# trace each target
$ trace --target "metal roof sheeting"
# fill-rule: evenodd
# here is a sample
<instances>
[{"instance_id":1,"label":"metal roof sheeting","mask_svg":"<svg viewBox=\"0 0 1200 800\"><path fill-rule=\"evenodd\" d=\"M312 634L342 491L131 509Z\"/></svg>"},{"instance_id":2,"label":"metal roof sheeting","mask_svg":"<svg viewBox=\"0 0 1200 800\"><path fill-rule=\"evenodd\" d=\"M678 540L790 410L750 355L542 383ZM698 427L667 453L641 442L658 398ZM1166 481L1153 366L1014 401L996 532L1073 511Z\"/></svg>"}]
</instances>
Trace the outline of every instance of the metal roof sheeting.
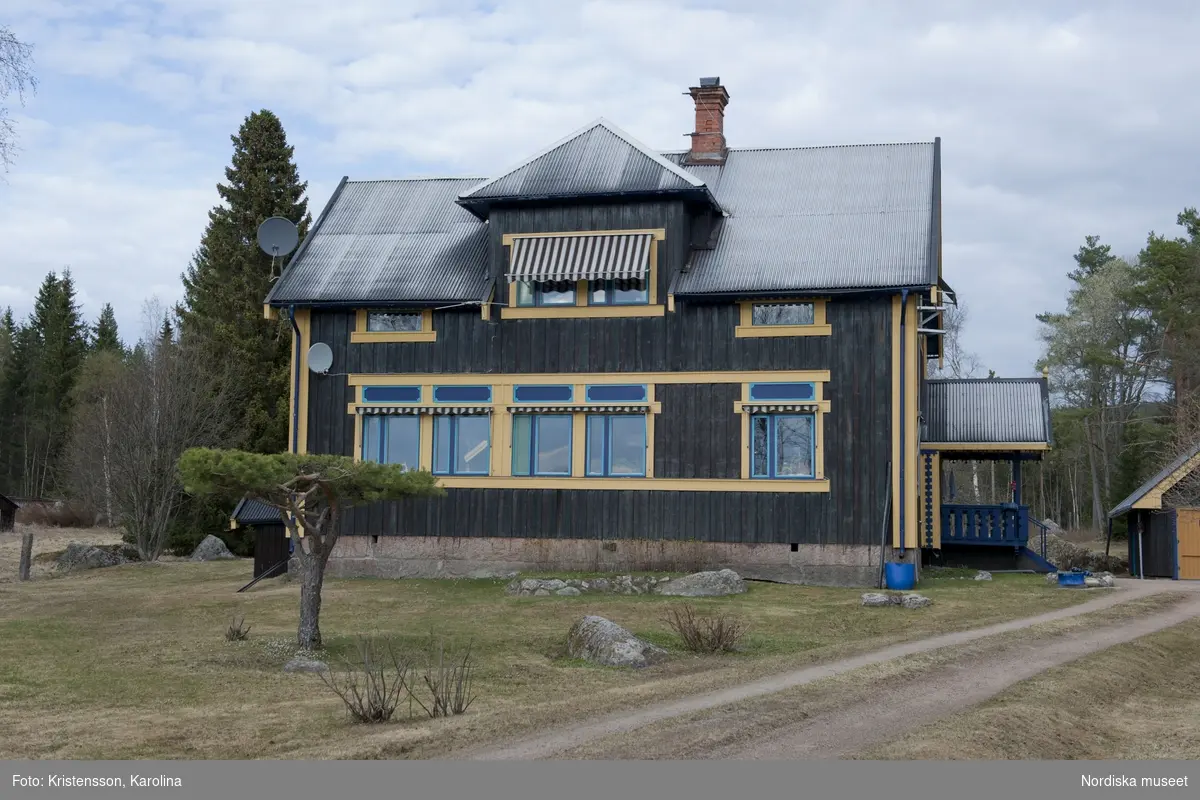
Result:
<instances>
[{"instance_id":1,"label":"metal roof sheeting","mask_svg":"<svg viewBox=\"0 0 1200 800\"><path fill-rule=\"evenodd\" d=\"M1142 499L1152 491L1163 481L1173 473L1182 467L1190 460L1200 454L1200 443L1197 444L1180 455L1161 470L1150 478L1116 506L1108 515L1110 519L1131 511L1135 503Z\"/></svg>"},{"instance_id":2,"label":"metal roof sheeting","mask_svg":"<svg viewBox=\"0 0 1200 800\"><path fill-rule=\"evenodd\" d=\"M606 120L600 119L571 134L498 177L476 186L460 195L463 200L508 199L614 193L692 190L703 187L702 182L660 154L646 147Z\"/></svg>"},{"instance_id":3,"label":"metal roof sheeting","mask_svg":"<svg viewBox=\"0 0 1200 800\"><path fill-rule=\"evenodd\" d=\"M267 299L272 304L431 301L481 301L488 284L487 225L454 202L461 190L477 184L480 179L447 179L347 181L334 197Z\"/></svg>"},{"instance_id":4,"label":"metal roof sheeting","mask_svg":"<svg viewBox=\"0 0 1200 800\"><path fill-rule=\"evenodd\" d=\"M607 234L587 236L541 236L516 238L513 243L508 277L512 279L540 281L568 281L630 278L641 279L649 272L649 257L653 235L648 234Z\"/></svg>"},{"instance_id":5,"label":"metal roof sheeting","mask_svg":"<svg viewBox=\"0 0 1200 800\"><path fill-rule=\"evenodd\" d=\"M714 249L696 251L689 269L678 276L671 291L680 295L933 285L938 280L934 234L935 143L919 143L752 150L731 149L723 166L685 167L709 186L726 215ZM668 156L682 162L683 153Z\"/></svg>"},{"instance_id":6,"label":"metal roof sheeting","mask_svg":"<svg viewBox=\"0 0 1200 800\"><path fill-rule=\"evenodd\" d=\"M921 408L924 424L922 442L971 444L978 443L1052 443L1048 388L1045 378L1024 379L957 379L929 380L923 386Z\"/></svg>"},{"instance_id":7,"label":"metal roof sheeting","mask_svg":"<svg viewBox=\"0 0 1200 800\"><path fill-rule=\"evenodd\" d=\"M280 511L258 500L250 498L244 498L235 508L232 514L232 519L240 525L269 524L282 524Z\"/></svg>"}]
</instances>

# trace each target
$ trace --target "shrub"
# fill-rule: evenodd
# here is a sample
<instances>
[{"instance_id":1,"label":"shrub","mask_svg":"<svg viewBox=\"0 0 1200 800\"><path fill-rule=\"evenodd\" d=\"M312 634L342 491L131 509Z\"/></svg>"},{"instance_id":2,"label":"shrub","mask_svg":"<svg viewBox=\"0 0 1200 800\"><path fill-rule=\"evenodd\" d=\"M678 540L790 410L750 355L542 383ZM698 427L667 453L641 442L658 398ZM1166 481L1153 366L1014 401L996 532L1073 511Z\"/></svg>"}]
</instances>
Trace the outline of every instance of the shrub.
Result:
<instances>
[{"instance_id":1,"label":"shrub","mask_svg":"<svg viewBox=\"0 0 1200 800\"><path fill-rule=\"evenodd\" d=\"M685 648L690 651L701 653L733 652L745 634L747 628L743 622L724 615L718 615L713 617L697 616L691 605L683 605L672 609L665 620L681 639Z\"/></svg>"},{"instance_id":2,"label":"shrub","mask_svg":"<svg viewBox=\"0 0 1200 800\"><path fill-rule=\"evenodd\" d=\"M235 617L231 621L229 626L226 631L225 636L226 641L244 641L248 639L248 635L250 630L250 626L244 626L244 617L240 618Z\"/></svg>"},{"instance_id":3,"label":"shrub","mask_svg":"<svg viewBox=\"0 0 1200 800\"><path fill-rule=\"evenodd\" d=\"M412 702L415 698L412 689L413 663L397 653L389 641L377 643L368 638L359 636L356 642L357 662L347 662L340 673L330 670L319 673L321 679L342 701L353 720L362 723L381 723L389 721L403 700L409 699L409 717L413 715Z\"/></svg>"},{"instance_id":4,"label":"shrub","mask_svg":"<svg viewBox=\"0 0 1200 800\"><path fill-rule=\"evenodd\" d=\"M45 527L72 528L91 528L97 524L97 513L82 503L71 501L55 501L46 503L37 502L26 504L17 511L16 518L17 522Z\"/></svg>"},{"instance_id":5,"label":"shrub","mask_svg":"<svg viewBox=\"0 0 1200 800\"><path fill-rule=\"evenodd\" d=\"M432 655L424 676L424 681L432 696L429 707L422 706L432 718L457 715L465 712L475 698L471 691L473 681L474 665L471 658L471 649L469 645L461 657L454 657L447 659L443 643L439 642L436 648L436 659Z\"/></svg>"}]
</instances>

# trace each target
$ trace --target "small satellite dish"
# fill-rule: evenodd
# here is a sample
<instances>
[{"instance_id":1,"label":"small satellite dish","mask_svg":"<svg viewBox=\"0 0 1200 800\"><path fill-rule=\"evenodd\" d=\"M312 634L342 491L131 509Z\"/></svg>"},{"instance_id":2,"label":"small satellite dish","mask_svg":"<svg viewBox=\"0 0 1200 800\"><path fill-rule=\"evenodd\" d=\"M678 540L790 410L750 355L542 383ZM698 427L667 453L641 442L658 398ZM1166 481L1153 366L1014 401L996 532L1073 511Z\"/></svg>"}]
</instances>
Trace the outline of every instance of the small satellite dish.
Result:
<instances>
[{"instance_id":1,"label":"small satellite dish","mask_svg":"<svg viewBox=\"0 0 1200 800\"><path fill-rule=\"evenodd\" d=\"M321 342L317 342L310 347L308 353L308 367L313 373L323 374L327 373L332 365L333 359L333 355L330 347L326 344Z\"/></svg>"},{"instance_id":2,"label":"small satellite dish","mask_svg":"<svg viewBox=\"0 0 1200 800\"><path fill-rule=\"evenodd\" d=\"M273 257L282 257L294 250L298 243L299 237L296 225L286 218L275 216L267 219L260 224L257 233L257 240L260 247L264 252Z\"/></svg>"}]
</instances>

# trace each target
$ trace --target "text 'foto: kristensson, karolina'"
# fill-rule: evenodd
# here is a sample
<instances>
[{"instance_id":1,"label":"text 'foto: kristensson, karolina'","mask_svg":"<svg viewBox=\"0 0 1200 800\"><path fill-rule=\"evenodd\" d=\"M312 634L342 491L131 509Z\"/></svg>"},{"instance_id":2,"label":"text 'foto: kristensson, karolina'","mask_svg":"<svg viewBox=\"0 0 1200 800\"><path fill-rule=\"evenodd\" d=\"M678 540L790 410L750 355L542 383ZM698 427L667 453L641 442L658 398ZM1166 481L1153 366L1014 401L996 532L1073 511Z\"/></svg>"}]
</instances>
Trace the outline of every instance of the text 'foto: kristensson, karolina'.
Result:
<instances>
[{"instance_id":1,"label":"text 'foto: kristensson, karolina'","mask_svg":"<svg viewBox=\"0 0 1200 800\"><path fill-rule=\"evenodd\" d=\"M1082 786L1091 788L1102 787L1188 787L1188 776L1174 777L1137 777L1125 775L1116 775L1096 776L1084 774L1082 778Z\"/></svg>"},{"instance_id":2,"label":"text 'foto: kristensson, karolina'","mask_svg":"<svg viewBox=\"0 0 1200 800\"><path fill-rule=\"evenodd\" d=\"M36 788L145 788L182 787L182 780L177 777L162 775L149 775L131 774L128 779L118 776L85 776L58 774L52 774L45 777L13 774L12 779L12 787Z\"/></svg>"}]
</instances>

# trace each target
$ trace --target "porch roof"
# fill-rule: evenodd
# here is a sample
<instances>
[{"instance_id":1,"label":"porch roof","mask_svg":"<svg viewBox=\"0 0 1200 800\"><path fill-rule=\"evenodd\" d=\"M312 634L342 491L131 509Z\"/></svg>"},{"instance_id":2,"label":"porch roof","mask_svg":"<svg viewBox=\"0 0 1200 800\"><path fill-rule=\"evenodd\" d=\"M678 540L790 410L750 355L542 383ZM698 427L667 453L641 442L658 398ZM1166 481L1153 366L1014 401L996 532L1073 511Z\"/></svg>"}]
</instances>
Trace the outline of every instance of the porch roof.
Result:
<instances>
[{"instance_id":1,"label":"porch roof","mask_svg":"<svg viewBox=\"0 0 1200 800\"><path fill-rule=\"evenodd\" d=\"M1053 444L1050 416L1048 384L1045 378L1021 378L1005 379L989 378L985 379L936 379L926 381L922 389L922 447L946 451L999 453L1010 452L1045 451Z\"/></svg>"}]
</instances>

